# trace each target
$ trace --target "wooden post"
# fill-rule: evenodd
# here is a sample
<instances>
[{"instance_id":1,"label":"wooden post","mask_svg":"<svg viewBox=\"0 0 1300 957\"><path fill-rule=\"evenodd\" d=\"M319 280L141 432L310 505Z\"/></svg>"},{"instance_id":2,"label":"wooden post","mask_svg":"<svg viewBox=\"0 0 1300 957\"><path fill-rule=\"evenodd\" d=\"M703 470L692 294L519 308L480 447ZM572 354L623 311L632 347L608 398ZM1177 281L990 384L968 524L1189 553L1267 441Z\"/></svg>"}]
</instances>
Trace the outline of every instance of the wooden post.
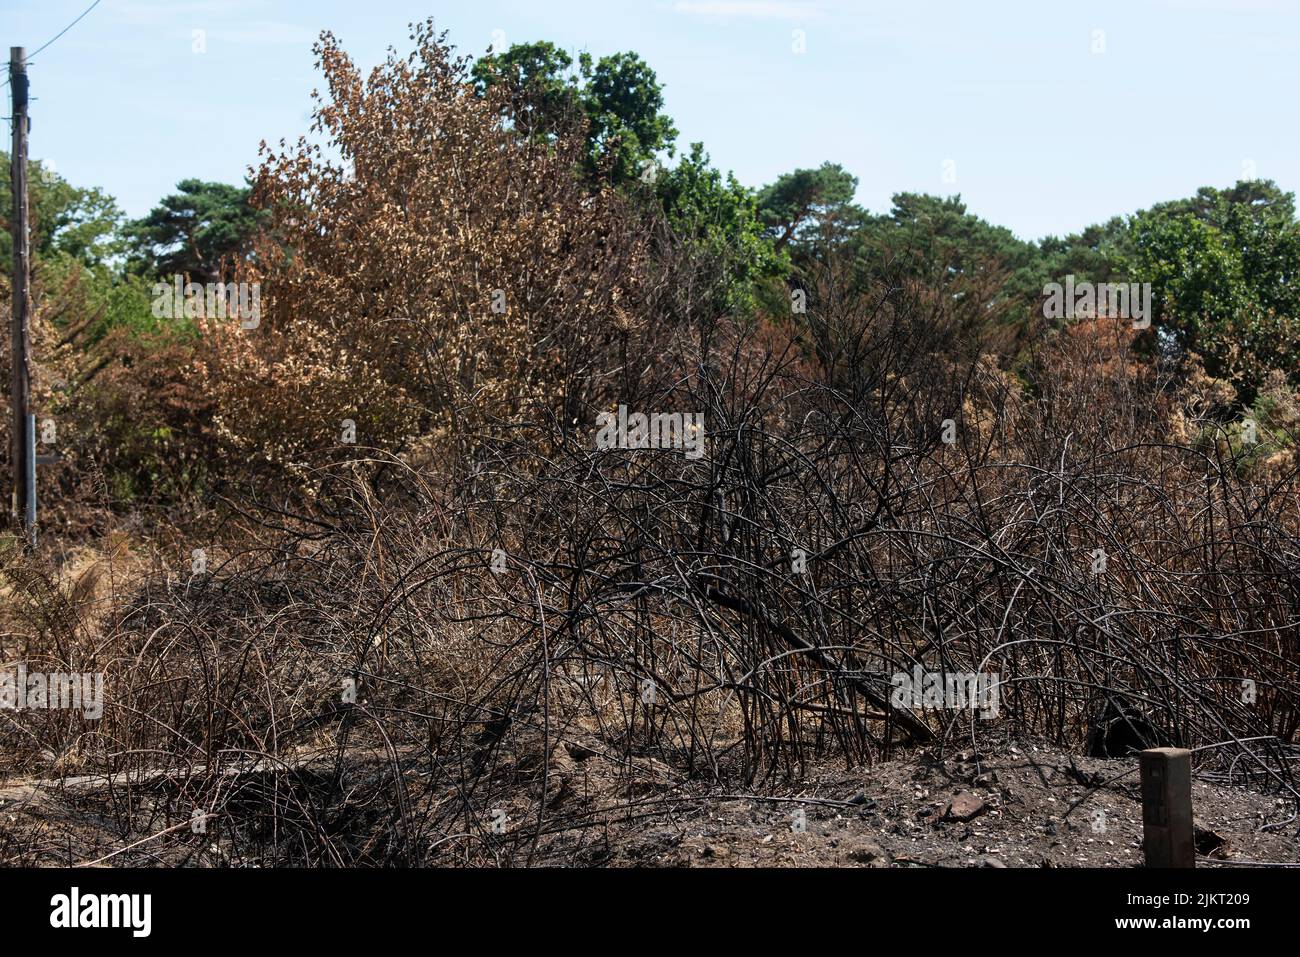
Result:
<instances>
[{"instance_id":1,"label":"wooden post","mask_svg":"<svg viewBox=\"0 0 1300 957\"><path fill-rule=\"evenodd\" d=\"M28 542L35 544L34 433L29 430L31 411L29 354L30 350L30 298L29 291L30 255L28 217L28 79L26 71L25 47L12 47L9 70L12 101L12 120L11 187L13 203L11 223L12 249L12 338L11 361L12 448L11 455L13 490L11 508L14 524L22 530Z\"/></svg>"},{"instance_id":2,"label":"wooden post","mask_svg":"<svg viewBox=\"0 0 1300 957\"><path fill-rule=\"evenodd\" d=\"M1195 866L1195 852L1191 797L1191 752L1183 749L1161 748L1143 751L1140 755L1141 789L1143 808L1145 866L1152 868L1191 868Z\"/></svg>"}]
</instances>

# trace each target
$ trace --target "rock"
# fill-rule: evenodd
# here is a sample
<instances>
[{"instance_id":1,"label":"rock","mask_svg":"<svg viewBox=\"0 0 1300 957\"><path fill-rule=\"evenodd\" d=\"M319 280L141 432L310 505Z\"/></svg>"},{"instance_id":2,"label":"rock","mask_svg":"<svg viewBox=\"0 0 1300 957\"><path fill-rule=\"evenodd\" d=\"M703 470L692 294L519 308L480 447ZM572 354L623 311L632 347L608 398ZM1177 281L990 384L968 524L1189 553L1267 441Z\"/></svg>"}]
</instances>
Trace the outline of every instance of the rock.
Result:
<instances>
[{"instance_id":1,"label":"rock","mask_svg":"<svg viewBox=\"0 0 1300 957\"><path fill-rule=\"evenodd\" d=\"M945 820L968 822L986 811L987 807L984 801L969 792L964 791L956 795L948 805L943 816Z\"/></svg>"},{"instance_id":2,"label":"rock","mask_svg":"<svg viewBox=\"0 0 1300 957\"><path fill-rule=\"evenodd\" d=\"M1194 826L1194 840L1196 853L1205 856L1221 859L1226 859L1230 853L1228 840L1210 829Z\"/></svg>"},{"instance_id":3,"label":"rock","mask_svg":"<svg viewBox=\"0 0 1300 957\"><path fill-rule=\"evenodd\" d=\"M547 786L543 801L548 810L555 809L577 793L572 782L572 775L567 772L557 772L553 771L547 775Z\"/></svg>"},{"instance_id":4,"label":"rock","mask_svg":"<svg viewBox=\"0 0 1300 957\"><path fill-rule=\"evenodd\" d=\"M549 762L549 772L554 773L566 774L575 770L575 760L568 749L562 744L557 744L551 752Z\"/></svg>"},{"instance_id":5,"label":"rock","mask_svg":"<svg viewBox=\"0 0 1300 957\"><path fill-rule=\"evenodd\" d=\"M582 762L590 758L598 755L599 751L587 744L579 742L565 742L565 749L574 762Z\"/></svg>"},{"instance_id":6,"label":"rock","mask_svg":"<svg viewBox=\"0 0 1300 957\"><path fill-rule=\"evenodd\" d=\"M980 866L985 868L1006 869L1007 865L1002 861L992 857L986 857L981 860Z\"/></svg>"},{"instance_id":7,"label":"rock","mask_svg":"<svg viewBox=\"0 0 1300 957\"><path fill-rule=\"evenodd\" d=\"M876 866L887 866L890 859L888 854L876 844L868 842L863 842L852 847L847 853L848 860L858 863Z\"/></svg>"}]
</instances>

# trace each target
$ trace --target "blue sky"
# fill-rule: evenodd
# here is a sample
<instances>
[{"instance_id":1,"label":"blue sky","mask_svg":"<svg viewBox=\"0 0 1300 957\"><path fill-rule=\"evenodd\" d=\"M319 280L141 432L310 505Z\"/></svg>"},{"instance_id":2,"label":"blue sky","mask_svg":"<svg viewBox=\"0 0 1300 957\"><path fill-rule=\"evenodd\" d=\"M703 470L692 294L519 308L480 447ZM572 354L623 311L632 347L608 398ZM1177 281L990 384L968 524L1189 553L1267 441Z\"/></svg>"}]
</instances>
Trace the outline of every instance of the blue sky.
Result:
<instances>
[{"instance_id":1,"label":"blue sky","mask_svg":"<svg viewBox=\"0 0 1300 957\"><path fill-rule=\"evenodd\" d=\"M550 40L572 51L637 51L658 73L683 143L702 140L716 164L756 187L795 167L838 161L860 178L859 202L880 213L899 190L962 195L972 211L1027 238L1063 233L1210 185L1223 187L1251 173L1296 191L1300 179L1300 0L1123 0L1119 2L903 0L485 0L439 3L398 0L102 0L98 8L32 62L32 152L75 184L102 186L132 215L142 215L182 177L238 182L256 158L258 141L295 137L307 129L310 90L320 82L309 47L321 29L331 29L363 67L379 62L389 44L407 52L407 23L433 15L463 53L481 54L492 41ZM91 0L2 0L0 39L33 51L82 12ZM205 30L206 52L194 53L194 30Z\"/></svg>"}]
</instances>

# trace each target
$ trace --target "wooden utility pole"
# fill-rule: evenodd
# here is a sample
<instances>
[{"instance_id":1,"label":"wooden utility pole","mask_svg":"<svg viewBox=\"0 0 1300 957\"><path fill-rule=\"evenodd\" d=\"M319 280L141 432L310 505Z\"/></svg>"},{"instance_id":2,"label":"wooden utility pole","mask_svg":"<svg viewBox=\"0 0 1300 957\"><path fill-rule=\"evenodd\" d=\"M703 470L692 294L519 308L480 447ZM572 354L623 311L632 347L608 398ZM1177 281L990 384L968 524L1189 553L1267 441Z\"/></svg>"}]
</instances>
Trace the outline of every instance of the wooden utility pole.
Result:
<instances>
[{"instance_id":1,"label":"wooden utility pole","mask_svg":"<svg viewBox=\"0 0 1300 957\"><path fill-rule=\"evenodd\" d=\"M14 521L29 543L35 543L35 431L30 399L30 298L29 291L30 257L28 217L28 79L26 71L25 47L12 47L9 70L12 101L11 187L13 202L11 225L12 235L12 348L11 352L12 462L13 491L11 508Z\"/></svg>"}]
</instances>

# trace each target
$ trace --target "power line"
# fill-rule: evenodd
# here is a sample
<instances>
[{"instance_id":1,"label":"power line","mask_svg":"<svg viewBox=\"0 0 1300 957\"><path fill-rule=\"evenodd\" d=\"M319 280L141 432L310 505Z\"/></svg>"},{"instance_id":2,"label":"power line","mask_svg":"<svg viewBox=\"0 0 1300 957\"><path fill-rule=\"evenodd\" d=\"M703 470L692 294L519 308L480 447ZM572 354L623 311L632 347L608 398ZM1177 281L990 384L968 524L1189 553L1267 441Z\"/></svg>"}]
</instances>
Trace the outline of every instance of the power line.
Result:
<instances>
[{"instance_id":1,"label":"power line","mask_svg":"<svg viewBox=\"0 0 1300 957\"><path fill-rule=\"evenodd\" d=\"M94 9L102 0L95 0L87 9L52 38L26 58L26 62L30 63L32 59L47 48L66 33Z\"/></svg>"},{"instance_id":2,"label":"power line","mask_svg":"<svg viewBox=\"0 0 1300 957\"><path fill-rule=\"evenodd\" d=\"M25 58L25 63L30 63L35 56L46 49L78 23L96 7L97 7L102 0L95 0L92 4L75 19L65 27L57 34L29 56ZM11 80L6 78L3 84L0 84L0 90L8 86Z\"/></svg>"}]
</instances>

